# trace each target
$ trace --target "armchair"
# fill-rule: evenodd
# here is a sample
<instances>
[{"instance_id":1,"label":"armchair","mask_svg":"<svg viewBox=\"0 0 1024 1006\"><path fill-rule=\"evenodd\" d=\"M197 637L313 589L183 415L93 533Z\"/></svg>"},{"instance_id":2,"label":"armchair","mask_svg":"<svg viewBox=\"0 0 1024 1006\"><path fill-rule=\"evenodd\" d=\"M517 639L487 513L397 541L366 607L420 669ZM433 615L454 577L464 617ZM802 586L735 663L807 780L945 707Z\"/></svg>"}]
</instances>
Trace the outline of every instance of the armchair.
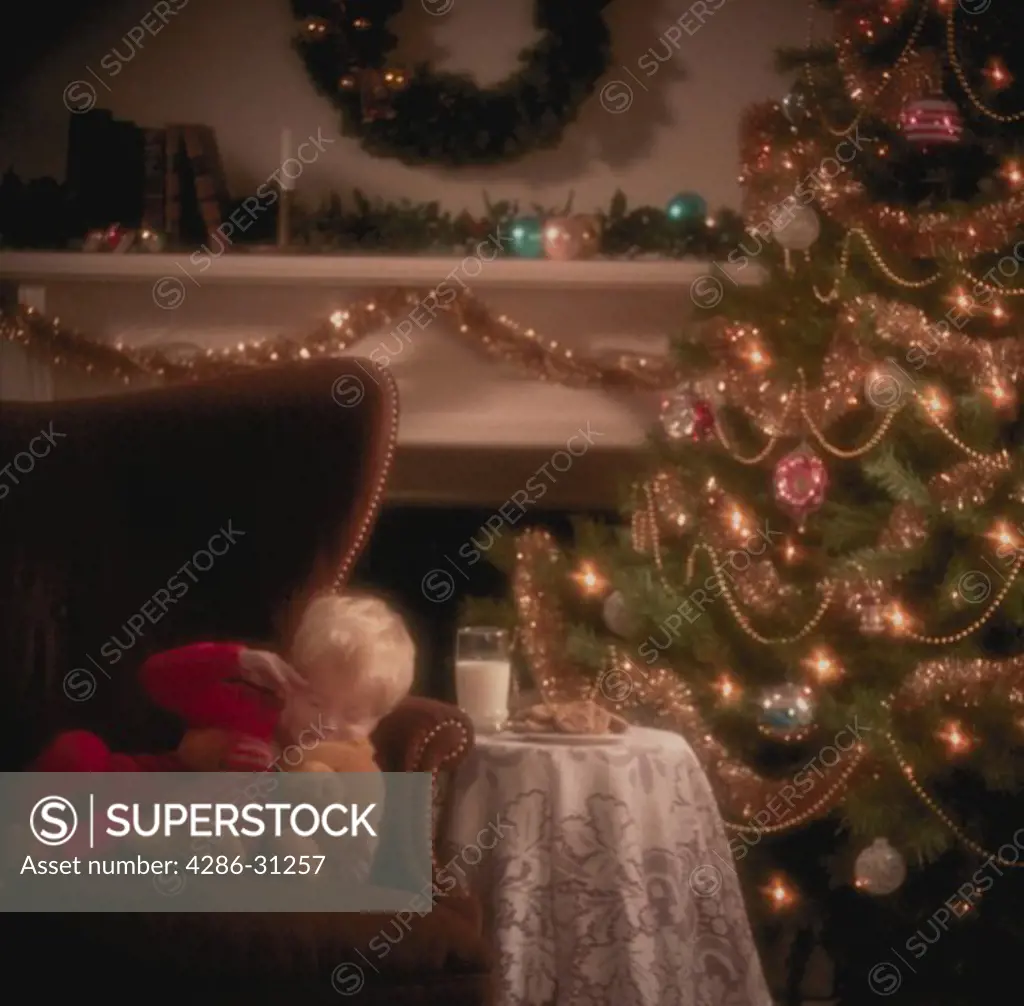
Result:
<instances>
[{"instance_id":1,"label":"armchair","mask_svg":"<svg viewBox=\"0 0 1024 1006\"><path fill-rule=\"evenodd\" d=\"M397 433L397 394L388 373L371 380L355 360L332 360L232 375L200 384L155 388L109 398L40 404L0 403L0 464L29 452L0 509L0 666L6 698L0 709L0 771L22 770L58 729L91 728L127 752L173 749L181 726L147 702L133 674L148 654L200 638L283 643L309 595L348 578L381 504ZM36 978L39 946L59 949L60 963L47 978L51 995L70 998L94 990L109 998L187 996L190 1003L339 1002L334 969L347 963L360 964L365 980L358 1003L469 1005L489 1002L491 964L477 905L468 895L456 891L439 898L432 913L411 919L385 958L366 965L368 941L398 924L388 914L187 914L23 916L4 949L8 967ZM384 770L446 772L472 745L472 727L458 709L429 699L410 697L380 724L373 738ZM344 379L348 391L346 408L331 394Z\"/></svg>"}]
</instances>

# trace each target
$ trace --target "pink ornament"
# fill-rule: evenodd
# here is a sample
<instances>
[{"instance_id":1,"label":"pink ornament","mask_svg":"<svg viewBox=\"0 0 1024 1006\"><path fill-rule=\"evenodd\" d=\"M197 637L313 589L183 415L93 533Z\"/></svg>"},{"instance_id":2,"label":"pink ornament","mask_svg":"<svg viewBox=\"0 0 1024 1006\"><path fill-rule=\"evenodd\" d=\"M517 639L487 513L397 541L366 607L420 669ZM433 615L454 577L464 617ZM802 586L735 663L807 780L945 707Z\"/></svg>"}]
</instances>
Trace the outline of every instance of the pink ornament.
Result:
<instances>
[{"instance_id":1,"label":"pink ornament","mask_svg":"<svg viewBox=\"0 0 1024 1006\"><path fill-rule=\"evenodd\" d=\"M774 470L773 481L776 500L798 520L802 523L806 516L818 509L824 502L828 485L828 474L824 462L809 448L802 446L780 460Z\"/></svg>"},{"instance_id":2,"label":"pink ornament","mask_svg":"<svg viewBox=\"0 0 1024 1006\"><path fill-rule=\"evenodd\" d=\"M957 105L942 95L935 95L931 97L908 102L901 115L900 122L903 133L909 142L920 147L927 147L939 144L954 144L961 140L963 132L963 121Z\"/></svg>"},{"instance_id":3,"label":"pink ornament","mask_svg":"<svg viewBox=\"0 0 1024 1006\"><path fill-rule=\"evenodd\" d=\"M599 250L601 228L599 219L586 214L566 217L550 218L544 223L543 234L544 251L547 258L562 261L582 259L594 256Z\"/></svg>"}]
</instances>

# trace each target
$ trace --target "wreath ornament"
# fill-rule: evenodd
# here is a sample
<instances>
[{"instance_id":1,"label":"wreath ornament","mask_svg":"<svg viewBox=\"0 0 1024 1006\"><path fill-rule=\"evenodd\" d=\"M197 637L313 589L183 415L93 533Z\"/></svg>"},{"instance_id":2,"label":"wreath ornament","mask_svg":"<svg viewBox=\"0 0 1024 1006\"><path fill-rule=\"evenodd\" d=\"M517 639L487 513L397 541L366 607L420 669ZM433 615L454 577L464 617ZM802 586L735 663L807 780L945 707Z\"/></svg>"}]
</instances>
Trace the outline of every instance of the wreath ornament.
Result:
<instances>
[{"instance_id":1,"label":"wreath ornament","mask_svg":"<svg viewBox=\"0 0 1024 1006\"><path fill-rule=\"evenodd\" d=\"M602 12L611 0L535 0L535 24L543 33L537 43L521 53L522 67L493 87L481 88L468 76L437 72L424 63L408 73L389 61L398 38L387 30L387 22L402 9L404 0L290 0L301 30L295 43L317 92L328 98L341 114L341 135L358 137L364 149L374 156L397 159L407 164L458 166L509 163L534 150L555 146L610 65L610 37Z\"/></svg>"}]
</instances>

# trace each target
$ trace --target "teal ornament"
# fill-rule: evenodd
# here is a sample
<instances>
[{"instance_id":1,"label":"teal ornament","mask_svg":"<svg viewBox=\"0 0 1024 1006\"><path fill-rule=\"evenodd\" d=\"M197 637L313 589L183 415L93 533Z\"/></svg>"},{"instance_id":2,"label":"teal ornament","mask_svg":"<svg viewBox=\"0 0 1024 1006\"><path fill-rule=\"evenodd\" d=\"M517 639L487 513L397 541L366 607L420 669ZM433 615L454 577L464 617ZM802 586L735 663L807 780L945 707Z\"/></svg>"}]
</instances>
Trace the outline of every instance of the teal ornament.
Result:
<instances>
[{"instance_id":1,"label":"teal ornament","mask_svg":"<svg viewBox=\"0 0 1024 1006\"><path fill-rule=\"evenodd\" d=\"M680 222L706 221L707 215L707 203L701 196L695 193L680 193L672 198L667 205L666 212L670 220Z\"/></svg>"},{"instance_id":2,"label":"teal ornament","mask_svg":"<svg viewBox=\"0 0 1024 1006\"><path fill-rule=\"evenodd\" d=\"M543 223L539 218L531 217L524 217L513 220L511 227L511 249L513 254L518 257L529 258L540 258L544 256Z\"/></svg>"}]
</instances>

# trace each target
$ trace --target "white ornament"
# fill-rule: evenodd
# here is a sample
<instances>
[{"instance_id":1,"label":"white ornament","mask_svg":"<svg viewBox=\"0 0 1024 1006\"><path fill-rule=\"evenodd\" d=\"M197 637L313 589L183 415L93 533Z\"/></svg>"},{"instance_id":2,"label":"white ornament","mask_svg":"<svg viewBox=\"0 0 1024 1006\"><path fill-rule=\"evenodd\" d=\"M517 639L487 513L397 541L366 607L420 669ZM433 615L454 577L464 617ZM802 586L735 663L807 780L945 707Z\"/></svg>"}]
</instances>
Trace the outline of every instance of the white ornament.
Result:
<instances>
[{"instance_id":1,"label":"white ornament","mask_svg":"<svg viewBox=\"0 0 1024 1006\"><path fill-rule=\"evenodd\" d=\"M806 251L818 240L821 230L820 219L813 209L803 206L772 222L773 236L782 248L788 251Z\"/></svg>"},{"instance_id":2,"label":"white ornament","mask_svg":"<svg viewBox=\"0 0 1024 1006\"><path fill-rule=\"evenodd\" d=\"M603 604L602 611L603 620L607 628L612 632L621 637L627 638L633 635L639 628L639 620L630 609L624 595L621 591L616 590L607 596Z\"/></svg>"},{"instance_id":3,"label":"white ornament","mask_svg":"<svg viewBox=\"0 0 1024 1006\"><path fill-rule=\"evenodd\" d=\"M882 896L895 892L905 881L907 874L907 866L902 854L884 838L877 838L858 855L855 864L855 885L857 889L871 895Z\"/></svg>"}]
</instances>

